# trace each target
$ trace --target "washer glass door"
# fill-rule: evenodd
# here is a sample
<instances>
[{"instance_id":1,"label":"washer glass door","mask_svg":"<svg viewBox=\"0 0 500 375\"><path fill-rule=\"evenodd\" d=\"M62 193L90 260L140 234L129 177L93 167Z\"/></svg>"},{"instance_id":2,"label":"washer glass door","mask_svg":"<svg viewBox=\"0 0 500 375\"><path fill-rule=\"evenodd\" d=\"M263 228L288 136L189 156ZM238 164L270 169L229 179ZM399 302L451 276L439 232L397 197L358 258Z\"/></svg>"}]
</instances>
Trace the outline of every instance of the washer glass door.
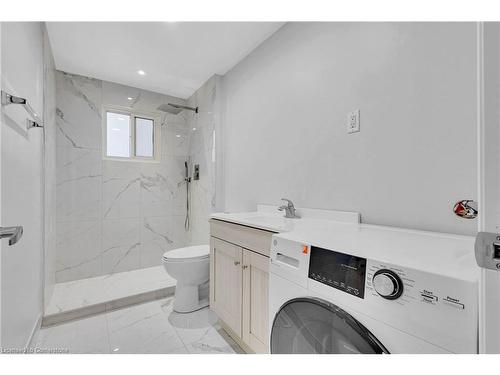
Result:
<instances>
[{"instance_id":1,"label":"washer glass door","mask_svg":"<svg viewBox=\"0 0 500 375\"><path fill-rule=\"evenodd\" d=\"M388 353L384 346L360 323L346 312L333 304L316 298L298 298L289 301L282 306L274 320L271 335L271 353L284 354L377 354Z\"/></svg>"}]
</instances>

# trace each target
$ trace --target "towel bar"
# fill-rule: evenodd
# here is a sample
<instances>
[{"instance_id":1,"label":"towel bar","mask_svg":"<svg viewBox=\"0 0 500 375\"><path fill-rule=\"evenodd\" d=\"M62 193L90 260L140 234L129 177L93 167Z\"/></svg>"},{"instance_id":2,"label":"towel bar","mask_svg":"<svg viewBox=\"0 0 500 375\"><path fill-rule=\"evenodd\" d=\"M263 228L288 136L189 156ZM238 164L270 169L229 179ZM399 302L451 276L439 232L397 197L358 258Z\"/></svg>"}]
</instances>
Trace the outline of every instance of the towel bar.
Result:
<instances>
[{"instance_id":1,"label":"towel bar","mask_svg":"<svg viewBox=\"0 0 500 375\"><path fill-rule=\"evenodd\" d=\"M34 120L27 119L27 129L35 127L44 127L39 121L39 117L33 109L25 98L17 97L9 94L4 91L1 91L1 101L2 105L19 104L23 106L28 113L32 118Z\"/></svg>"}]
</instances>

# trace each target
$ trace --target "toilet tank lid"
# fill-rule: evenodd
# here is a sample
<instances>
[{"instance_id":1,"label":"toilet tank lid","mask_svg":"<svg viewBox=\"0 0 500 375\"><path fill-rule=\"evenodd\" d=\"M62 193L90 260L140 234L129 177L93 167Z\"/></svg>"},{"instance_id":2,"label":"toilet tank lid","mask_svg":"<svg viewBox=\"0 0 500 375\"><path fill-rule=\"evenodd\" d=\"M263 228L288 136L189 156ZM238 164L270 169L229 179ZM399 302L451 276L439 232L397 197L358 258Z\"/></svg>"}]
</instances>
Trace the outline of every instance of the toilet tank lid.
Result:
<instances>
[{"instance_id":1,"label":"toilet tank lid","mask_svg":"<svg viewBox=\"0 0 500 375\"><path fill-rule=\"evenodd\" d=\"M192 246L180 248L168 251L164 253L163 258L166 259L185 259L205 257L209 256L209 245L200 245L198 246Z\"/></svg>"}]
</instances>

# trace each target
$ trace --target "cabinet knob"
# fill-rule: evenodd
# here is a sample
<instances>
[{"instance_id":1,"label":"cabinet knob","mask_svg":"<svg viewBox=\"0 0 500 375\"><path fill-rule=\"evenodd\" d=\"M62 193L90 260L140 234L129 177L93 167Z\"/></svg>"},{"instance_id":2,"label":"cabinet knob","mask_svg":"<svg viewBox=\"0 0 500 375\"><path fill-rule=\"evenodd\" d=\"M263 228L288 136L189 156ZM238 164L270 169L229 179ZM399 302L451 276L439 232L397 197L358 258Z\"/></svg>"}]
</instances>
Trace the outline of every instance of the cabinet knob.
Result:
<instances>
[{"instance_id":1,"label":"cabinet knob","mask_svg":"<svg viewBox=\"0 0 500 375\"><path fill-rule=\"evenodd\" d=\"M242 268L244 270L248 268L248 265L243 265Z\"/></svg>"},{"instance_id":2,"label":"cabinet knob","mask_svg":"<svg viewBox=\"0 0 500 375\"><path fill-rule=\"evenodd\" d=\"M235 266L240 265L240 261L234 261L234 264Z\"/></svg>"}]
</instances>

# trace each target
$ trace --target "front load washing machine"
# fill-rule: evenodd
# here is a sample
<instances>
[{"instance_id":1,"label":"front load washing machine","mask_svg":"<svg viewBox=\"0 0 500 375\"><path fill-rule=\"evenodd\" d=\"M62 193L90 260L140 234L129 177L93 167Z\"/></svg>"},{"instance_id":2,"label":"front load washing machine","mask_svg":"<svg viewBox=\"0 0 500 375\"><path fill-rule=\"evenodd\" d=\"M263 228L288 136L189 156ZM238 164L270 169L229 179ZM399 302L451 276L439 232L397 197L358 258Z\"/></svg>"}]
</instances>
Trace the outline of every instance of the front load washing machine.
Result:
<instances>
[{"instance_id":1,"label":"front load washing machine","mask_svg":"<svg viewBox=\"0 0 500 375\"><path fill-rule=\"evenodd\" d=\"M478 353L477 271L472 250L473 239L465 236L441 235L436 233L400 230L384 227L361 225L354 227L344 225L316 235L275 234L272 241L269 285L270 330L269 334L271 353L361 353L370 354L393 353Z\"/></svg>"}]
</instances>

